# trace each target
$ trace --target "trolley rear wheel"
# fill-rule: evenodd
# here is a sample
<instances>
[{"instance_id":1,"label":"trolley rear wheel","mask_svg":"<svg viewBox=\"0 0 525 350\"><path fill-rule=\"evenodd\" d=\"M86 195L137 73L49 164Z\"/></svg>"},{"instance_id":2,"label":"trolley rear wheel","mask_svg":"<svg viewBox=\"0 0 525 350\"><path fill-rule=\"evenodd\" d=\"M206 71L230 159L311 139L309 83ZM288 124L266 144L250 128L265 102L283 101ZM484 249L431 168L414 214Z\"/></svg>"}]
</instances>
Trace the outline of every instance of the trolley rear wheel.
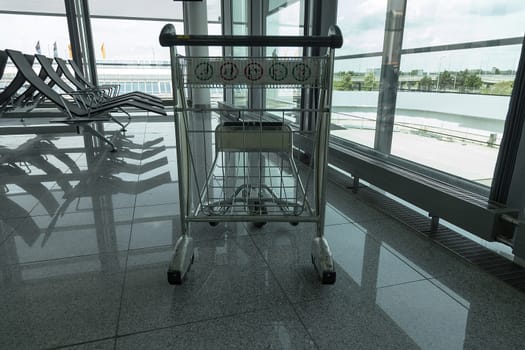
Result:
<instances>
[{"instance_id":1,"label":"trolley rear wheel","mask_svg":"<svg viewBox=\"0 0 525 350\"><path fill-rule=\"evenodd\" d=\"M257 214L262 215L266 215L268 212L266 206L264 206L262 202L257 200L255 200L252 205L248 206L250 211L253 215ZM262 221L258 221L253 223L256 228L261 228L267 223L263 221Z\"/></svg>"},{"instance_id":2,"label":"trolley rear wheel","mask_svg":"<svg viewBox=\"0 0 525 350\"><path fill-rule=\"evenodd\" d=\"M261 228L267 223L265 222L255 222L253 223L256 228Z\"/></svg>"}]
</instances>

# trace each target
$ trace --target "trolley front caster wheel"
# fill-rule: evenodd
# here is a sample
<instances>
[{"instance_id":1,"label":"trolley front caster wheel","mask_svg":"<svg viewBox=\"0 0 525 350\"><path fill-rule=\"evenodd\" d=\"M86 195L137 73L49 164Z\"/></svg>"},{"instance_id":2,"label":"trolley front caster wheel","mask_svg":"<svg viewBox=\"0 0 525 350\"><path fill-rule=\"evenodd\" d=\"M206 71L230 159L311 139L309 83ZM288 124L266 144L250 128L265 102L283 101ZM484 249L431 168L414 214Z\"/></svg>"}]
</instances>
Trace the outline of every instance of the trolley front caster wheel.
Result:
<instances>
[{"instance_id":1,"label":"trolley front caster wheel","mask_svg":"<svg viewBox=\"0 0 525 350\"><path fill-rule=\"evenodd\" d=\"M334 271L324 271L322 275L322 284L334 284L336 281L336 272Z\"/></svg>"},{"instance_id":2,"label":"trolley front caster wheel","mask_svg":"<svg viewBox=\"0 0 525 350\"><path fill-rule=\"evenodd\" d=\"M217 226L219 223L220 222L212 221L214 222L209 222L209 225L213 227Z\"/></svg>"},{"instance_id":3,"label":"trolley front caster wheel","mask_svg":"<svg viewBox=\"0 0 525 350\"><path fill-rule=\"evenodd\" d=\"M168 283L171 285L181 285L184 279L185 279L182 275L181 271L175 270L173 271L168 271L167 274ZM191 270L191 267L194 262L194 258L195 258L194 254L192 254L191 259L191 261L187 269L186 274Z\"/></svg>"},{"instance_id":4,"label":"trolley front caster wheel","mask_svg":"<svg viewBox=\"0 0 525 350\"><path fill-rule=\"evenodd\" d=\"M296 226L300 223L296 221L292 221L291 223L290 221L290 225L295 226Z\"/></svg>"},{"instance_id":5,"label":"trolley front caster wheel","mask_svg":"<svg viewBox=\"0 0 525 350\"><path fill-rule=\"evenodd\" d=\"M168 271L167 274L168 283L171 285L178 285L182 284L181 272L179 271Z\"/></svg>"},{"instance_id":6,"label":"trolley front caster wheel","mask_svg":"<svg viewBox=\"0 0 525 350\"><path fill-rule=\"evenodd\" d=\"M322 271L321 278L321 283L324 284L334 284L336 281L336 271ZM317 266L315 262L315 259L313 255L311 255L311 260L317 273L318 273Z\"/></svg>"}]
</instances>

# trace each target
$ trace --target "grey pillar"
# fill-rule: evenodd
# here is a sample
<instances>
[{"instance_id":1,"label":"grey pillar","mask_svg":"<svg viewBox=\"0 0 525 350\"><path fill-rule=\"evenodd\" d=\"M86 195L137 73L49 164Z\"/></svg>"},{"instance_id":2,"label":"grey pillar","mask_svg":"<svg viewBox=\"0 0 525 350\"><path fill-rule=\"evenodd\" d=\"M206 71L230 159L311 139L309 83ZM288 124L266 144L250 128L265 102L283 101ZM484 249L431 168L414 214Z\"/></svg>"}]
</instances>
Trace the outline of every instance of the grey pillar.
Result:
<instances>
[{"instance_id":1,"label":"grey pillar","mask_svg":"<svg viewBox=\"0 0 525 350\"><path fill-rule=\"evenodd\" d=\"M87 64L89 68L89 72L91 81L94 85L98 85L98 78L97 74L96 63L91 26L89 7L88 4L88 0L77 0L80 2L78 6L82 6L82 16L83 30L85 38L86 51L85 53L87 60Z\"/></svg>"},{"instance_id":2,"label":"grey pillar","mask_svg":"<svg viewBox=\"0 0 525 350\"><path fill-rule=\"evenodd\" d=\"M65 5L68 27L70 41L71 45L72 55L74 61L79 67L83 67L82 51L80 41L80 37L78 29L77 21L77 17L74 0L65 0Z\"/></svg>"},{"instance_id":3,"label":"grey pillar","mask_svg":"<svg viewBox=\"0 0 525 350\"><path fill-rule=\"evenodd\" d=\"M86 0L65 0L66 13L73 58L76 64L83 69L85 74L93 84L97 85L98 83L95 58L93 46L93 42L88 4Z\"/></svg>"},{"instance_id":4,"label":"grey pillar","mask_svg":"<svg viewBox=\"0 0 525 350\"><path fill-rule=\"evenodd\" d=\"M202 1L188 1L183 3L184 21L184 29L186 35L208 35L207 0ZM190 100L191 99L194 107L209 107L210 103L210 97L209 88L192 88ZM186 56L196 56L205 57L209 56L208 46L190 46L186 48Z\"/></svg>"},{"instance_id":5,"label":"grey pillar","mask_svg":"<svg viewBox=\"0 0 525 350\"><path fill-rule=\"evenodd\" d=\"M386 18L380 84L376 125L374 148L385 154L390 154L391 150L398 84L402 42L404 27L406 4L406 0L389 0L388 2Z\"/></svg>"},{"instance_id":6,"label":"grey pillar","mask_svg":"<svg viewBox=\"0 0 525 350\"><path fill-rule=\"evenodd\" d=\"M525 142L525 128L522 129L521 137L518 149L507 201L507 206L513 208L519 208L521 212L519 218L525 221ZM525 266L525 224L521 224L516 231L514 237L513 252L517 260L521 265Z\"/></svg>"}]
</instances>

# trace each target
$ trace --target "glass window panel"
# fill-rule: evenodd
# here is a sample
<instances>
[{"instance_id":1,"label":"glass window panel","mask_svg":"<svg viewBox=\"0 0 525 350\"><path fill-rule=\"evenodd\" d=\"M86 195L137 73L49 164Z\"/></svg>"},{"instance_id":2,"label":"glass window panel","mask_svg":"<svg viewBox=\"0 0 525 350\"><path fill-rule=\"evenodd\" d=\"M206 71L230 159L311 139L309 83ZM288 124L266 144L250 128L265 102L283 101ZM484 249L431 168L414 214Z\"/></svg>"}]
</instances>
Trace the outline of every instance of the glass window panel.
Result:
<instances>
[{"instance_id":1,"label":"glass window panel","mask_svg":"<svg viewBox=\"0 0 525 350\"><path fill-rule=\"evenodd\" d=\"M247 17L248 19L247 10L247 0L236 0L232 5L232 19L234 24L242 24L247 25ZM235 33L233 34L237 34L239 33Z\"/></svg>"},{"instance_id":2,"label":"glass window panel","mask_svg":"<svg viewBox=\"0 0 525 350\"><path fill-rule=\"evenodd\" d=\"M208 20L212 22L217 21L221 22L221 0L207 0Z\"/></svg>"},{"instance_id":3,"label":"glass window panel","mask_svg":"<svg viewBox=\"0 0 525 350\"><path fill-rule=\"evenodd\" d=\"M208 23L208 34L211 35L221 35L222 33L222 25L219 23ZM209 46L209 56L219 57L223 57L223 52L222 47L218 46Z\"/></svg>"},{"instance_id":4,"label":"glass window panel","mask_svg":"<svg viewBox=\"0 0 525 350\"><path fill-rule=\"evenodd\" d=\"M9 48L31 54L36 52L38 46L40 47L41 53L49 57L53 57L55 44L56 42L57 52L60 57L68 58L68 51L69 37L66 17L60 16L19 15L7 14L0 14L0 33L16 33L16 35L1 35L0 44L1 49Z\"/></svg>"},{"instance_id":5,"label":"glass window panel","mask_svg":"<svg viewBox=\"0 0 525 350\"><path fill-rule=\"evenodd\" d=\"M410 48L455 43L505 38L510 37L523 36L523 20L525 16L525 3L521 0L465 0L461 1L439 0L418 0L408 2L403 43L404 47Z\"/></svg>"},{"instance_id":6,"label":"glass window panel","mask_svg":"<svg viewBox=\"0 0 525 350\"><path fill-rule=\"evenodd\" d=\"M94 18L92 22L92 26L97 67L99 78L113 79L123 81L149 79L153 76L160 80L167 80L171 78L171 72L169 64L161 64L169 62L169 48L159 46L158 37L165 22L155 21L121 19L123 20ZM177 33L183 33L183 24L179 22L174 22ZM131 91L139 90L136 84ZM183 53L182 47L177 49ZM145 85L140 90L145 91Z\"/></svg>"},{"instance_id":7,"label":"glass window panel","mask_svg":"<svg viewBox=\"0 0 525 350\"><path fill-rule=\"evenodd\" d=\"M158 41L158 37L163 27L166 23L158 21L130 20L102 19L92 19L92 26L95 54L97 60L105 59L110 60L169 60L169 49L165 47L161 47ZM183 33L183 24L179 22L174 23L177 33ZM104 44L104 50L101 49Z\"/></svg>"},{"instance_id":8,"label":"glass window panel","mask_svg":"<svg viewBox=\"0 0 525 350\"><path fill-rule=\"evenodd\" d=\"M397 97L396 112L392 148L392 154L441 171L489 186L492 179L500 143L521 48L520 45L404 55L401 61L400 90Z\"/></svg>"},{"instance_id":9,"label":"glass window panel","mask_svg":"<svg viewBox=\"0 0 525 350\"><path fill-rule=\"evenodd\" d=\"M521 49L520 45L505 46L445 51L403 55L401 59L400 78L391 154L443 172L485 185L490 186L498 153L518 61ZM440 0L422 0L408 4L403 47L410 48L509 38L523 35L523 18L525 14L525 5L522 1L506 0L496 2L488 0L452 2Z\"/></svg>"},{"instance_id":10,"label":"glass window panel","mask_svg":"<svg viewBox=\"0 0 525 350\"><path fill-rule=\"evenodd\" d=\"M344 43L342 48L335 51L337 56L360 53L375 52L382 51L387 3L387 0L347 0L343 1L338 1L337 16L337 23L342 32ZM411 6L414 1L409 1Z\"/></svg>"},{"instance_id":11,"label":"glass window panel","mask_svg":"<svg viewBox=\"0 0 525 350\"><path fill-rule=\"evenodd\" d=\"M304 34L304 1L280 1L280 6L266 17L266 35L275 35L279 36L283 35L300 36ZM300 104L301 89L297 88L267 88L265 102L266 108L297 108ZM288 47L266 47L266 56L277 56L282 57L297 56L301 56L303 52L302 48Z\"/></svg>"},{"instance_id":12,"label":"glass window panel","mask_svg":"<svg viewBox=\"0 0 525 350\"><path fill-rule=\"evenodd\" d=\"M64 14L66 13L65 9L65 5L63 0L48 0L44 1L34 0L26 0L22 1L18 0L0 0L0 10L5 11L28 12L50 14L48 13Z\"/></svg>"},{"instance_id":13,"label":"glass window panel","mask_svg":"<svg viewBox=\"0 0 525 350\"><path fill-rule=\"evenodd\" d=\"M149 0L146 5L143 0L114 0L110 1L104 0L89 0L89 6L91 15L102 16L130 17L133 18L144 18L173 19L182 20L183 18L182 2L167 0Z\"/></svg>"},{"instance_id":14,"label":"glass window panel","mask_svg":"<svg viewBox=\"0 0 525 350\"><path fill-rule=\"evenodd\" d=\"M334 86L332 103L333 107L331 131L331 135L349 141L361 144L372 148L374 143L378 98L379 79L381 63L381 57L336 60L334 66Z\"/></svg>"}]
</instances>

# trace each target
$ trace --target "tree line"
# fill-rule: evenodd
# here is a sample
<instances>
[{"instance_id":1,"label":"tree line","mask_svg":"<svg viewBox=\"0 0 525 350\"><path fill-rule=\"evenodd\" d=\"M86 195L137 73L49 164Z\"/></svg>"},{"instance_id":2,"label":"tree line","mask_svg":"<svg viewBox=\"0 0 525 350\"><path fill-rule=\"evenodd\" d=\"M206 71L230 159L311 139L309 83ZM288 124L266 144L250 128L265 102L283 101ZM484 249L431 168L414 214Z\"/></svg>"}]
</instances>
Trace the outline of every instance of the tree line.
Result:
<instances>
[{"instance_id":1,"label":"tree line","mask_svg":"<svg viewBox=\"0 0 525 350\"><path fill-rule=\"evenodd\" d=\"M466 69L462 71L454 72L445 70L436 76L424 75L418 80L404 81L400 82L400 88L421 91L429 91L473 93L504 95L510 95L512 91L513 81L503 81L489 85L482 82L479 70L473 71ZM335 73L333 86L335 90L348 91L357 90L370 91L379 89L379 81L372 72L366 74L349 71L343 71ZM414 71L409 74L400 73L402 75L413 75ZM360 77L357 81L356 77Z\"/></svg>"}]
</instances>

